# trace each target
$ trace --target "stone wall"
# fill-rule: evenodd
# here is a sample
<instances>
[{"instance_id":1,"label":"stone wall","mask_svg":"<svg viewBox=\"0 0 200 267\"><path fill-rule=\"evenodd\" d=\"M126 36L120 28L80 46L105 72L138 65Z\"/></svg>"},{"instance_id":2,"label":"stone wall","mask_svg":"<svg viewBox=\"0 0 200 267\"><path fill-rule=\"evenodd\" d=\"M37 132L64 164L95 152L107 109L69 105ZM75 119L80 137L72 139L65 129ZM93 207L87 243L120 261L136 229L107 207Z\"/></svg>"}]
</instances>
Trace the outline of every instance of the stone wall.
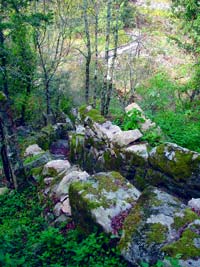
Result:
<instances>
[{"instance_id":1,"label":"stone wall","mask_svg":"<svg viewBox=\"0 0 200 267\"><path fill-rule=\"evenodd\" d=\"M123 131L117 126L106 120L89 107L81 110L77 120L76 131L70 134L70 158L72 162L78 164L86 170L91 173L102 171L118 171L141 191L149 185L163 187L169 192L184 198L189 199L192 197L200 197L200 154L181 147L175 144L169 143L162 144L155 148L151 148L148 143L139 141L143 134L138 129L129 131Z\"/></svg>"}]
</instances>

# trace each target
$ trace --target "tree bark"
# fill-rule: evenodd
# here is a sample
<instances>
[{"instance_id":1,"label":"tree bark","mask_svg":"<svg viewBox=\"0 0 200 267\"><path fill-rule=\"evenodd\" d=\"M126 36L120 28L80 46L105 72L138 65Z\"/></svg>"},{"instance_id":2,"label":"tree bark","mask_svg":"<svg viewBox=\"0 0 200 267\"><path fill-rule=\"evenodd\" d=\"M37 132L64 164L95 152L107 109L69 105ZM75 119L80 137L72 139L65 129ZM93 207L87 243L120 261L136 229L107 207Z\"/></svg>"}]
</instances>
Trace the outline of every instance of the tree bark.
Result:
<instances>
[{"instance_id":1,"label":"tree bark","mask_svg":"<svg viewBox=\"0 0 200 267\"><path fill-rule=\"evenodd\" d=\"M95 63L94 80L94 88L93 103L93 107L96 108L96 101L97 97L98 83L97 85L98 77L98 32L99 22L98 11L97 2L95 2Z\"/></svg>"},{"instance_id":2,"label":"tree bark","mask_svg":"<svg viewBox=\"0 0 200 267\"><path fill-rule=\"evenodd\" d=\"M87 51L86 60L85 77L85 99L87 105L89 103L90 85L90 72L91 54L91 46L90 35L88 19L88 2L87 0L83 0L83 10L84 24L85 28L86 42Z\"/></svg>"},{"instance_id":3,"label":"tree bark","mask_svg":"<svg viewBox=\"0 0 200 267\"><path fill-rule=\"evenodd\" d=\"M103 89L102 87L101 98L101 113L104 117L105 113L106 105L106 100L108 88L109 72L109 54L110 40L111 22L111 12L112 0L108 0L107 9L107 20L106 33L106 37L105 54L106 71L106 75L104 76Z\"/></svg>"},{"instance_id":4,"label":"tree bark","mask_svg":"<svg viewBox=\"0 0 200 267\"><path fill-rule=\"evenodd\" d=\"M113 89L113 78L114 74L115 62L117 57L118 41L119 24L120 6L118 6L116 12L116 23L114 37L114 51L112 59L112 63L110 69L110 76L108 82L107 89L107 93L105 106L105 110L104 115L108 115L109 107L112 93Z\"/></svg>"}]
</instances>

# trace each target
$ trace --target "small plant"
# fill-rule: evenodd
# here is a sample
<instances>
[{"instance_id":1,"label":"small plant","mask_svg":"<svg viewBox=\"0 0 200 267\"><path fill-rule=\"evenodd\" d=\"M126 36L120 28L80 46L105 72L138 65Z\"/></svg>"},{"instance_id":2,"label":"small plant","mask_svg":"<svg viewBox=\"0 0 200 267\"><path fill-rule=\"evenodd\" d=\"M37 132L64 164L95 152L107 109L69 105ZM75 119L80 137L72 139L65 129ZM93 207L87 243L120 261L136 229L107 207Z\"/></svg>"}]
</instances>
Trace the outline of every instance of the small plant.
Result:
<instances>
[{"instance_id":1,"label":"small plant","mask_svg":"<svg viewBox=\"0 0 200 267\"><path fill-rule=\"evenodd\" d=\"M134 109L125 114L124 115L123 117L115 119L114 122L116 124L121 127L121 129L126 131L128 130L137 129L135 128L140 128L140 123L141 123L145 122L144 117L143 119L141 111L137 110L138 109Z\"/></svg>"},{"instance_id":2,"label":"small plant","mask_svg":"<svg viewBox=\"0 0 200 267\"><path fill-rule=\"evenodd\" d=\"M143 137L141 139L142 141L146 141L153 147L154 147L160 144L161 142L161 135L158 131L158 129L154 128L152 128L150 129L144 133Z\"/></svg>"}]
</instances>

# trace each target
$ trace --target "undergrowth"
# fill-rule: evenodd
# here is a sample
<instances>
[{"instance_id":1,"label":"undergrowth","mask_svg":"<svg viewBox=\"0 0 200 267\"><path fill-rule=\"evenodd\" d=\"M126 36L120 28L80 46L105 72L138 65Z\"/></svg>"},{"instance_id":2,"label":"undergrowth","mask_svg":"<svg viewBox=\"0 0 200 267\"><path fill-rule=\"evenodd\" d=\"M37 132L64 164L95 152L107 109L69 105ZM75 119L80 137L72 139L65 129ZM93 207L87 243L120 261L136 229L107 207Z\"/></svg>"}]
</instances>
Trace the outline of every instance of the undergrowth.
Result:
<instances>
[{"instance_id":1,"label":"undergrowth","mask_svg":"<svg viewBox=\"0 0 200 267\"><path fill-rule=\"evenodd\" d=\"M6 195L0 197L0 203L1 207L0 212L0 266L9 267L17 266L28 267L36 267L40 266L47 267L62 267L66 266L70 267L81 266L116 266L123 267L127 266L125 262L120 257L111 238L110 238L104 234L93 233L87 236L77 230L64 231L65 225L61 229L49 226L47 224L42 214L43 212L42 208L39 204L36 189L34 188L28 188L25 192L19 193L13 191Z\"/></svg>"}]
</instances>

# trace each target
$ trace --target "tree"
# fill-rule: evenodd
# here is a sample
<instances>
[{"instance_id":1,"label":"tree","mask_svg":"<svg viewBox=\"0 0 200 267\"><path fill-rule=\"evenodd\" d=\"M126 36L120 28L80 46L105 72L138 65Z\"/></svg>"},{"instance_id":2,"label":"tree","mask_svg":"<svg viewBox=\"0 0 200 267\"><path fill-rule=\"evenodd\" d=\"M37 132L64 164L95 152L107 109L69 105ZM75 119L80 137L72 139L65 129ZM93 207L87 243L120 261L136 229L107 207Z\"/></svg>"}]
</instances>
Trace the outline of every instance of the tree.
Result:
<instances>
[{"instance_id":1,"label":"tree","mask_svg":"<svg viewBox=\"0 0 200 267\"><path fill-rule=\"evenodd\" d=\"M35 39L35 43L38 53L39 65L39 69L38 76L41 78L44 89L46 102L46 117L47 123L51 122L52 118L51 95L51 85L59 68L69 53L71 46L72 41L71 36L72 30L70 22L68 18L68 13L69 11L68 6L64 7L66 3L60 0L57 0L55 4L50 7L54 7L54 13L52 14L49 6L47 2L43 0L43 12L46 16L46 20L43 21L42 28L40 24L35 29L34 35ZM41 8L41 3L40 2L37 7L40 11Z\"/></svg>"},{"instance_id":2,"label":"tree","mask_svg":"<svg viewBox=\"0 0 200 267\"><path fill-rule=\"evenodd\" d=\"M85 73L85 100L87 104L89 103L89 99L90 85L90 70L91 56L91 45L90 34L88 18L88 0L83 0L83 11L84 25L86 40L87 54L85 54L86 63L85 68L86 66Z\"/></svg>"},{"instance_id":3,"label":"tree","mask_svg":"<svg viewBox=\"0 0 200 267\"><path fill-rule=\"evenodd\" d=\"M8 182L8 185L17 189L19 185L23 184L26 180L24 168L19 149L17 140L16 127L13 115L12 114L12 88L15 94L17 90L21 90L20 85L17 89L13 80L17 77L19 84L26 88L26 91L30 90L31 78L31 73L32 67L28 66L30 63L30 59L28 56L27 47L25 43L24 34L27 34L22 29L27 29L25 25L32 25L33 21L33 16L28 14L28 9L32 1L24 0L10 0L6 1L0 0L0 10L1 14L0 19L0 85L1 83L0 92L0 132L1 146L0 151L2 159L4 171ZM16 177L16 170L20 171L20 181ZM25 60L21 60L23 56Z\"/></svg>"},{"instance_id":4,"label":"tree","mask_svg":"<svg viewBox=\"0 0 200 267\"><path fill-rule=\"evenodd\" d=\"M107 11L106 28L106 36L105 53L105 59L106 69L106 73L104 77L103 86L101 94L101 114L104 115L105 115L106 105L106 99L109 83L110 79L109 74L109 55L110 43L111 25L111 21L112 17L111 16L112 0L108 0L107 7Z\"/></svg>"},{"instance_id":5,"label":"tree","mask_svg":"<svg viewBox=\"0 0 200 267\"><path fill-rule=\"evenodd\" d=\"M182 31L185 35L184 37L187 36L187 38L181 38L183 37L178 38L176 37L172 39L175 39L178 43L181 47L182 47L187 51L193 54L196 62L195 67L195 75L193 81L193 88L194 88L191 95L190 96L190 100L193 101L196 96L199 96L200 92L200 84L199 80L200 74L200 2L197 0L173 0L172 10L173 10L174 15L178 18L182 20Z\"/></svg>"}]
</instances>

